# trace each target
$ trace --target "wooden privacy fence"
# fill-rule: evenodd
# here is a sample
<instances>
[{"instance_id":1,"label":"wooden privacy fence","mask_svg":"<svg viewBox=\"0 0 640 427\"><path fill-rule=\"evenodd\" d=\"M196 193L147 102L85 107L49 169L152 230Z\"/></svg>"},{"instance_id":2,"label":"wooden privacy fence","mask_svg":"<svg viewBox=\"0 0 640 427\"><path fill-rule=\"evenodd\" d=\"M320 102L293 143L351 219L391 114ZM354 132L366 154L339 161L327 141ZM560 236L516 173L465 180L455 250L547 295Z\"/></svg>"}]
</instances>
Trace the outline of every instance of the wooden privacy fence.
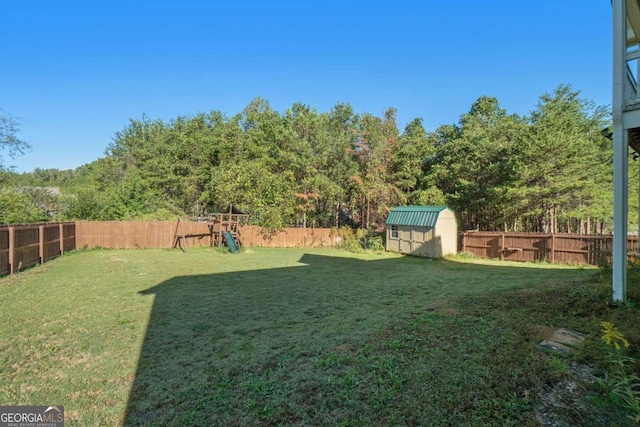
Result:
<instances>
[{"instance_id":1,"label":"wooden privacy fence","mask_svg":"<svg viewBox=\"0 0 640 427\"><path fill-rule=\"evenodd\" d=\"M549 234L541 233L511 233L489 232L466 232L459 235L459 250L483 258L498 258L502 260L521 261L546 261L552 263L599 265L611 261L612 251L612 235ZM638 246L637 236L628 236L628 249L629 255L637 254Z\"/></svg>"},{"instance_id":2,"label":"wooden privacy fence","mask_svg":"<svg viewBox=\"0 0 640 427\"><path fill-rule=\"evenodd\" d=\"M52 223L0 226L0 275L11 274L25 268L54 258L68 251L75 249L76 245L76 224L71 222Z\"/></svg>"},{"instance_id":3,"label":"wooden privacy fence","mask_svg":"<svg viewBox=\"0 0 640 427\"><path fill-rule=\"evenodd\" d=\"M176 221L78 221L74 222L0 226L0 275L9 274L56 257L77 247L130 248L170 248L174 246L177 233L184 234L187 246L210 246L211 234L206 222L181 222L182 230L178 231ZM611 261L612 247L612 235L602 235L480 232L466 232L459 235L459 250L484 258L496 258L514 261L543 261L559 263L599 265ZM239 226L240 238L244 246L283 247L312 247L335 246L342 240L334 229L302 228L287 228L271 231L257 226ZM628 250L630 255L636 254L638 247L638 236L628 236Z\"/></svg>"},{"instance_id":4,"label":"wooden privacy fence","mask_svg":"<svg viewBox=\"0 0 640 427\"><path fill-rule=\"evenodd\" d=\"M184 235L188 247L197 246L209 246L211 242L211 235L206 222L197 222L181 221L179 230L177 221L77 221L76 225L77 239L77 247L93 247L130 249L137 248L173 248L177 234ZM304 228L287 228L271 231L255 226L239 226L241 243L245 246L284 247L313 247L332 246L336 244L337 234L333 229Z\"/></svg>"}]
</instances>

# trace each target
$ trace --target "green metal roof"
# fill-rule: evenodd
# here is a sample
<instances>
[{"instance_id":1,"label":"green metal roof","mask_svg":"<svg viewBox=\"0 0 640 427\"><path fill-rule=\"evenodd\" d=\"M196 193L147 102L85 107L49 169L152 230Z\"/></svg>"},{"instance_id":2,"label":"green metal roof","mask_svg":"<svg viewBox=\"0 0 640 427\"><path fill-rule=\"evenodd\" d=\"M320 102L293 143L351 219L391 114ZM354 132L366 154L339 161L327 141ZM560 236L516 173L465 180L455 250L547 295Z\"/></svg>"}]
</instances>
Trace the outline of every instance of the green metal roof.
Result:
<instances>
[{"instance_id":1,"label":"green metal roof","mask_svg":"<svg viewBox=\"0 0 640 427\"><path fill-rule=\"evenodd\" d=\"M391 209L386 221L386 225L405 225L410 226L433 227L435 226L439 216L439 213L446 209L446 206L402 206Z\"/></svg>"}]
</instances>

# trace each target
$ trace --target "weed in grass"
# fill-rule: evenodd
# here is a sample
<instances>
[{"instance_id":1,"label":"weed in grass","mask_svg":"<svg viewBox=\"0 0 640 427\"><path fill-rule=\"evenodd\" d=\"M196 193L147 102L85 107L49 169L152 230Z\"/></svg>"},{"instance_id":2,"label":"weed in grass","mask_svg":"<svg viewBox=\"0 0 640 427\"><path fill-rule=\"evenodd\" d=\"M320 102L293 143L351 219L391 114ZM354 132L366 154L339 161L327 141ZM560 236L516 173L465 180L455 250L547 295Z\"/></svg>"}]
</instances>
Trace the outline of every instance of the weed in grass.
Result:
<instances>
[{"instance_id":1,"label":"weed in grass","mask_svg":"<svg viewBox=\"0 0 640 427\"><path fill-rule=\"evenodd\" d=\"M628 417L636 423L640 423L640 379L637 375L630 373L632 366L637 362L634 358L622 355L622 350L630 347L630 343L612 322L601 321L602 331L602 337L609 349L610 360L611 364L610 373L606 374L599 383L606 391L609 398L613 403L622 407L628 412Z\"/></svg>"},{"instance_id":2,"label":"weed in grass","mask_svg":"<svg viewBox=\"0 0 640 427\"><path fill-rule=\"evenodd\" d=\"M564 356L556 354L551 354L549 357L549 362L552 370L562 376L566 375L569 371L569 367L566 359Z\"/></svg>"}]
</instances>

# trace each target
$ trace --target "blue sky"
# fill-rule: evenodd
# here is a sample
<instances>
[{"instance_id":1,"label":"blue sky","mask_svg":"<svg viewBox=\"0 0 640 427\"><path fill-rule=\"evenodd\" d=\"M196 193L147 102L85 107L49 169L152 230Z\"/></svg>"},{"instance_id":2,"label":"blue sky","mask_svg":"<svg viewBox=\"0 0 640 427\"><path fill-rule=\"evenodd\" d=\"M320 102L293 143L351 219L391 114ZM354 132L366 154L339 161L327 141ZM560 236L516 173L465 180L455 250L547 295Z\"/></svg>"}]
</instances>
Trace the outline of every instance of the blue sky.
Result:
<instances>
[{"instance_id":1,"label":"blue sky","mask_svg":"<svg viewBox=\"0 0 640 427\"><path fill-rule=\"evenodd\" d=\"M390 2L338 1L173 1L54 1L0 0L0 109L21 121L20 137L33 145L30 153L11 159L3 155L4 163L22 172L40 168L74 168L103 156L115 133L126 127L130 118L148 117L165 119L217 110L231 116L241 111L254 97L263 97L280 113L297 101L327 112L338 102L350 103L356 112L381 115L387 107L397 108L400 127L420 116L427 130L455 122L480 95L496 96L507 112L525 115L534 108L540 96L566 82L599 105L611 104L611 8L609 0L572 0L404 1Z\"/></svg>"}]
</instances>

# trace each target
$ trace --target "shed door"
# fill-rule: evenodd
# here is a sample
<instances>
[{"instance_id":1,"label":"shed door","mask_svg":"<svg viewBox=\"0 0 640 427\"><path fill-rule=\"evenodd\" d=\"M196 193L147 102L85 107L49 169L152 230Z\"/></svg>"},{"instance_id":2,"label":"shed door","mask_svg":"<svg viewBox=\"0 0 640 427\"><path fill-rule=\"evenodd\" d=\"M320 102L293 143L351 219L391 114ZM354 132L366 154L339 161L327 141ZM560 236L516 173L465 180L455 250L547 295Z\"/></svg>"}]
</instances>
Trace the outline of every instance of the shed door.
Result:
<instances>
[{"instance_id":1,"label":"shed door","mask_svg":"<svg viewBox=\"0 0 640 427\"><path fill-rule=\"evenodd\" d=\"M411 241L409 240L402 240L401 243L401 251L399 252L409 254L412 252L411 249Z\"/></svg>"}]
</instances>

